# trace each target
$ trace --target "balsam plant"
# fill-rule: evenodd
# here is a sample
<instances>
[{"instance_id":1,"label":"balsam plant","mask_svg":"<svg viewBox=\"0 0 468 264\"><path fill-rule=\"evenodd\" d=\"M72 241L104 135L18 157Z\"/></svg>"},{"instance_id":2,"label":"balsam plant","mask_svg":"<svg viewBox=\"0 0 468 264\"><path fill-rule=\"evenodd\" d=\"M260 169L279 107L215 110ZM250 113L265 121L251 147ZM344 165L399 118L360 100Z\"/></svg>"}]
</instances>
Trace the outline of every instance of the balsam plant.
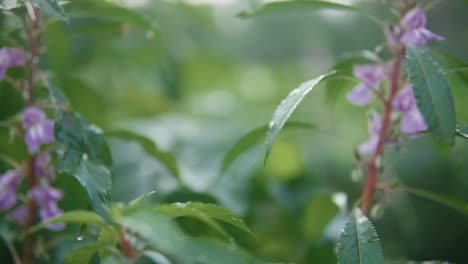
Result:
<instances>
[{"instance_id":1,"label":"balsam plant","mask_svg":"<svg viewBox=\"0 0 468 264\"><path fill-rule=\"evenodd\" d=\"M67 251L67 255L61 259L66 263L261 263L267 262L243 249L229 231L228 226L241 230L245 236L255 240L255 235L240 218L228 210L216 204L193 201L151 205L144 201L155 192L147 193L127 203L113 201L111 196L113 160L106 138L119 138L137 143L150 155L159 160L176 179L183 190L187 189L180 177L176 159L171 153L160 150L151 140L132 132L121 130L104 131L73 109L69 100L55 84L54 72L49 70L47 50L55 48L43 46L43 33L52 23L74 24L67 11L74 10L91 13L98 9L107 11L106 16L122 17L150 32L155 29L148 19L130 10L106 1L72 1L66 4L56 0L24 0L20 1L6 1L0 7L8 19L14 22L9 43L0 49L0 80L8 91L14 110L1 115L0 126L10 131L11 143L17 151L0 153L0 158L5 165L0 178L0 207L2 219L1 234L9 251L9 256L15 264L48 263L52 261L47 254L57 241L53 238L65 229L75 235L78 240L87 242ZM405 141L430 134L442 152L454 145L456 135L468 138L467 126L456 126L454 101L443 69L431 54L427 45L430 41L444 41L444 37L426 29L427 19L423 7L413 0L387 2L390 9L397 11L396 21L386 22L358 8L324 1L280 1L267 4L252 12L242 12L240 17L251 17L290 8L327 8L356 12L365 15L380 26L386 41L367 63L353 65L352 75L359 83L345 96L351 104L369 109L369 139L357 147L355 153L359 163L355 171L366 174L366 181L362 189L362 198L358 201L342 231L337 247L338 263L384 263L384 257L379 238L371 220L371 210L376 202L376 192L400 190L438 202L468 215L466 203L423 190L393 182L383 182L378 178L387 170L383 157L385 148L403 145ZM335 67L330 72L302 84L288 95L277 108L270 123L247 134L226 154L222 166L222 172L226 171L237 157L266 135L265 162L276 139L283 128L317 128L311 124L287 120L314 86L335 79L350 78L348 71ZM69 195L60 178L73 176L87 195L89 208L63 209L58 204ZM207 226L196 236L188 232L174 218L193 218Z\"/></svg>"}]
</instances>

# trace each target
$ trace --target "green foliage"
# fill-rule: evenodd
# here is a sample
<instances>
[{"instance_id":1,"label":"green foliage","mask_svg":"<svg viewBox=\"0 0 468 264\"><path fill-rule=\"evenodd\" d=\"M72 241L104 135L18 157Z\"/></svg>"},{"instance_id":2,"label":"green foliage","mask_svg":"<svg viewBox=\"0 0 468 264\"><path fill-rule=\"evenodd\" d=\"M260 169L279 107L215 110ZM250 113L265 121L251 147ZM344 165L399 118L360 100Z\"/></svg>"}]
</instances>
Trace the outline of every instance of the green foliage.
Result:
<instances>
[{"instance_id":1,"label":"green foliage","mask_svg":"<svg viewBox=\"0 0 468 264\"><path fill-rule=\"evenodd\" d=\"M398 189L404 191L423 198L437 202L459 212L468 216L468 202L459 200L435 193L429 191L416 188L407 186L402 186Z\"/></svg>"},{"instance_id":2,"label":"green foliage","mask_svg":"<svg viewBox=\"0 0 468 264\"><path fill-rule=\"evenodd\" d=\"M232 225L242 230L252 236L254 235L242 220L238 217L228 210L220 206L213 204L209 204L194 202L190 202L186 203L178 203L163 205L157 207L160 212L173 218L185 216L193 217L205 223L213 228L222 234L228 236L227 234L217 222L213 221L213 219L227 223Z\"/></svg>"},{"instance_id":3,"label":"green foliage","mask_svg":"<svg viewBox=\"0 0 468 264\"><path fill-rule=\"evenodd\" d=\"M374 227L368 218L363 215L361 209L355 209L346 224L340 236L338 247L338 264L383 264L384 260L379 239Z\"/></svg>"},{"instance_id":4,"label":"green foliage","mask_svg":"<svg viewBox=\"0 0 468 264\"><path fill-rule=\"evenodd\" d=\"M468 126L457 126L456 131L457 135L466 139L468 139Z\"/></svg>"},{"instance_id":5,"label":"green foliage","mask_svg":"<svg viewBox=\"0 0 468 264\"><path fill-rule=\"evenodd\" d=\"M62 158L57 168L61 172L73 175L85 189L92 205L95 210L102 215L107 215L103 205L111 202L110 191L112 179L109 168L112 162L110 152L101 130L95 126L88 123L86 119L78 113L66 112L61 112L55 126L55 137L65 150L63 152Z\"/></svg>"},{"instance_id":6,"label":"green foliage","mask_svg":"<svg viewBox=\"0 0 468 264\"><path fill-rule=\"evenodd\" d=\"M68 22L68 18L63 9L58 3L57 0L26 0L29 1L32 5L32 6L38 9L43 13L49 16Z\"/></svg>"},{"instance_id":7,"label":"green foliage","mask_svg":"<svg viewBox=\"0 0 468 264\"><path fill-rule=\"evenodd\" d=\"M175 157L172 153L165 151L160 150L154 142L154 141L150 139L130 131L124 130L116 130L105 133L107 136L122 139L124 140L137 142L147 153L155 158L161 162L177 180L182 187L184 184L181 179L178 166L177 161Z\"/></svg>"},{"instance_id":8,"label":"green foliage","mask_svg":"<svg viewBox=\"0 0 468 264\"><path fill-rule=\"evenodd\" d=\"M414 93L418 107L428 125L429 130L435 141L441 144L450 145L454 145L455 127L455 116L454 103L450 88L443 71L439 64L428 54L419 48L414 46L407 48L407 53L408 73L410 82L414 90Z\"/></svg>"},{"instance_id":9,"label":"green foliage","mask_svg":"<svg viewBox=\"0 0 468 264\"><path fill-rule=\"evenodd\" d=\"M146 31L147 30L153 31L157 29L153 25L152 21L143 15L128 8L122 7L109 1L99 0L81 0L77 1L73 1L65 7L71 19L83 18L88 17L98 17L102 19L107 19L113 21L119 21L131 24Z\"/></svg>"},{"instance_id":10,"label":"green foliage","mask_svg":"<svg viewBox=\"0 0 468 264\"><path fill-rule=\"evenodd\" d=\"M268 125L264 125L253 130L249 132L243 136L232 146L224 157L222 164L221 172L224 173L231 165L237 158L263 139L264 139L269 129ZM295 128L314 129L318 128L315 125L307 123L292 121L288 121L284 126L284 128Z\"/></svg>"},{"instance_id":11,"label":"green foliage","mask_svg":"<svg viewBox=\"0 0 468 264\"><path fill-rule=\"evenodd\" d=\"M324 9L337 10L348 11L364 15L369 18L374 22L378 22L379 20L371 14L366 11L356 7L348 5L325 1L308 1L295 0L291 1L277 1L266 4L257 9L252 12L242 12L237 15L244 18L248 17L278 13L283 13L287 11L298 11Z\"/></svg>"},{"instance_id":12,"label":"green foliage","mask_svg":"<svg viewBox=\"0 0 468 264\"><path fill-rule=\"evenodd\" d=\"M19 91L18 91L12 86L6 82L1 82L0 85L0 121L6 120L19 112L23 109L23 100L21 95Z\"/></svg>"},{"instance_id":13,"label":"green foliage","mask_svg":"<svg viewBox=\"0 0 468 264\"><path fill-rule=\"evenodd\" d=\"M309 81L303 83L297 88L291 91L288 96L284 99L276 109L272 119L269 124L269 127L266 139L265 148L265 162L267 158L276 139L289 118L293 112L311 90L322 81L326 79L326 78L334 73L325 74L318 77Z\"/></svg>"},{"instance_id":14,"label":"green foliage","mask_svg":"<svg viewBox=\"0 0 468 264\"><path fill-rule=\"evenodd\" d=\"M334 217L338 214L339 210L338 206L333 202L329 196L319 196L311 199L307 204L305 208L303 219L303 230L304 234L308 241L316 243L321 239L325 229Z\"/></svg>"},{"instance_id":15,"label":"green foliage","mask_svg":"<svg viewBox=\"0 0 468 264\"><path fill-rule=\"evenodd\" d=\"M93 255L99 250L115 251L116 250L112 248L112 244L110 244L97 242L95 243L90 243L82 246L78 248L68 255L64 262L64 264L76 264L89 263L90 260Z\"/></svg>"},{"instance_id":16,"label":"green foliage","mask_svg":"<svg viewBox=\"0 0 468 264\"><path fill-rule=\"evenodd\" d=\"M83 211L77 210L79 211L69 211L59 216L48 220L37 225L31 229L31 232L35 232L48 226L52 224L59 223L72 224L89 225L103 228L107 228L106 224L103 218L96 214L92 212L87 211Z\"/></svg>"},{"instance_id":17,"label":"green foliage","mask_svg":"<svg viewBox=\"0 0 468 264\"><path fill-rule=\"evenodd\" d=\"M185 263L198 263L215 264L222 263L231 264L253 263L254 259L245 253L234 247L225 245L218 242L208 240L191 238L184 234L168 217L163 215L154 209L146 208L143 208L125 213L115 219L121 226L141 238L148 243L148 246L154 248L176 262Z\"/></svg>"}]
</instances>

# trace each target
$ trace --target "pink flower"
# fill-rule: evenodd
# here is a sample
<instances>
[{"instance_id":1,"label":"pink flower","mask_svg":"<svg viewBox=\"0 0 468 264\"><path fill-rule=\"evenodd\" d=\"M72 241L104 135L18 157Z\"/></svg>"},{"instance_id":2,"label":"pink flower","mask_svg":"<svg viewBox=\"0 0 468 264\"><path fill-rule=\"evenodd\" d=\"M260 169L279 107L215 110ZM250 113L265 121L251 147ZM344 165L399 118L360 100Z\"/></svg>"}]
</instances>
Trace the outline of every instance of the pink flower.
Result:
<instances>
[{"instance_id":1,"label":"pink flower","mask_svg":"<svg viewBox=\"0 0 468 264\"><path fill-rule=\"evenodd\" d=\"M358 151L361 155L371 155L374 153L378 143L379 139L379 135L382 128L382 120L381 118L378 114L374 113L370 116L368 123L369 128L370 138L359 146Z\"/></svg>"},{"instance_id":2,"label":"pink flower","mask_svg":"<svg viewBox=\"0 0 468 264\"><path fill-rule=\"evenodd\" d=\"M22 66L25 62L25 58L24 53L22 49L14 48L1 48L0 51L0 80L3 80L5 76L7 68L14 67Z\"/></svg>"},{"instance_id":3,"label":"pink flower","mask_svg":"<svg viewBox=\"0 0 468 264\"><path fill-rule=\"evenodd\" d=\"M57 201L63 197L63 193L61 191L51 187L47 186L48 187L36 187L32 189L30 193L32 197L39 206L40 207L39 214L42 220L45 221L49 219L63 214L63 211L57 206ZM57 223L48 226L47 228L53 230L59 230L64 228L64 223Z\"/></svg>"},{"instance_id":4,"label":"pink flower","mask_svg":"<svg viewBox=\"0 0 468 264\"><path fill-rule=\"evenodd\" d=\"M10 214L10 218L16 222L22 225L26 222L26 219L28 215L28 208L25 206L21 206L17 208Z\"/></svg>"},{"instance_id":5,"label":"pink flower","mask_svg":"<svg viewBox=\"0 0 468 264\"><path fill-rule=\"evenodd\" d=\"M359 65L354 67L353 73L356 78L361 81L354 89L347 94L348 101L355 105L359 106L363 106L367 105L371 102L372 98L372 90L378 89L378 83L386 78L386 72L385 68L381 65L375 64L369 64L367 65Z\"/></svg>"},{"instance_id":6,"label":"pink flower","mask_svg":"<svg viewBox=\"0 0 468 264\"><path fill-rule=\"evenodd\" d=\"M404 32L403 33L400 38L401 43L408 45L425 45L428 41L433 40L439 41L444 40L444 37L438 35L433 33L425 28L427 21L424 11L418 6L407 12L400 22L400 25Z\"/></svg>"},{"instance_id":7,"label":"pink flower","mask_svg":"<svg viewBox=\"0 0 468 264\"><path fill-rule=\"evenodd\" d=\"M416 104L413 92L413 90L410 85L407 85L401 90L395 98L392 103L393 108L401 112L407 112L411 110L412 110L412 108L416 107Z\"/></svg>"},{"instance_id":8,"label":"pink flower","mask_svg":"<svg viewBox=\"0 0 468 264\"><path fill-rule=\"evenodd\" d=\"M7 210L13 207L16 203L16 190L19 186L23 178L22 174L20 170L12 170L7 172L0 177L0 210Z\"/></svg>"},{"instance_id":9,"label":"pink flower","mask_svg":"<svg viewBox=\"0 0 468 264\"><path fill-rule=\"evenodd\" d=\"M43 152L36 156L34 165L35 173L36 175L41 176L49 182L51 182L55 177L55 172L54 168L50 165L51 159L51 155L47 152Z\"/></svg>"},{"instance_id":10,"label":"pink flower","mask_svg":"<svg viewBox=\"0 0 468 264\"><path fill-rule=\"evenodd\" d=\"M39 147L43 144L53 143L54 139L54 125L53 121L47 119L44 112L40 109L36 107L28 107L23 114L23 126L26 128L25 139L28 149L30 153L34 153L38 151Z\"/></svg>"}]
</instances>

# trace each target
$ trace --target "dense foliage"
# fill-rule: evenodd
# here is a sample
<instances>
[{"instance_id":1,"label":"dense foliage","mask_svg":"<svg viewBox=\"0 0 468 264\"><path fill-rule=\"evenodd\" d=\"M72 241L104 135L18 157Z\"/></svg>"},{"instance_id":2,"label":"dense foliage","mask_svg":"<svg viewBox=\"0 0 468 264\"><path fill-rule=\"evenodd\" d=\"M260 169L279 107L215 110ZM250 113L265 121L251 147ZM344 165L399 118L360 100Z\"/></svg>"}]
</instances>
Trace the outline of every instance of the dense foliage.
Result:
<instances>
[{"instance_id":1,"label":"dense foliage","mask_svg":"<svg viewBox=\"0 0 468 264\"><path fill-rule=\"evenodd\" d=\"M200 1L4 0L0 2L0 198L0 256L5 263L327 263L467 263L465 248L468 235L468 161L468 112L464 107L468 94L467 37L462 33L468 2L418 1L333 1L298 0L286 1L212 1L210 5L198 5ZM301 80L316 73L316 77L305 82Z\"/></svg>"}]
</instances>

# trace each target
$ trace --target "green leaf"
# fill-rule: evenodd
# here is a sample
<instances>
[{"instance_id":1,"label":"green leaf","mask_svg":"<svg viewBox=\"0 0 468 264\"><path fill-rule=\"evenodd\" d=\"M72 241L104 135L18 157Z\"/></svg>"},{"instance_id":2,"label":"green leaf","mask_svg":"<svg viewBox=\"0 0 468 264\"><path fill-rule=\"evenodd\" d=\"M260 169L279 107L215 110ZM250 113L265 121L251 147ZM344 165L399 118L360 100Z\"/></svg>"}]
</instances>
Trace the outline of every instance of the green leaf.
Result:
<instances>
[{"instance_id":1,"label":"green leaf","mask_svg":"<svg viewBox=\"0 0 468 264\"><path fill-rule=\"evenodd\" d=\"M247 18L255 16L266 15L278 13L282 14L286 11L295 11L318 10L330 9L333 10L348 11L360 14L365 16L377 23L380 24L380 20L366 11L353 6L336 3L332 2L315 0L313 1L290 1L277 1L269 3L263 5L259 8L251 12L244 11L239 13L238 16L242 18Z\"/></svg>"},{"instance_id":2,"label":"green leaf","mask_svg":"<svg viewBox=\"0 0 468 264\"><path fill-rule=\"evenodd\" d=\"M466 139L468 139L468 126L464 125L462 126L457 126L456 129L456 133L457 135Z\"/></svg>"},{"instance_id":3,"label":"green leaf","mask_svg":"<svg viewBox=\"0 0 468 264\"><path fill-rule=\"evenodd\" d=\"M107 1L85 0L79 1L73 1L66 6L66 10L71 18L93 17L97 17L106 19L107 18L111 20L116 20L132 24L144 30L156 31L156 29L153 25L151 20L143 15L133 10L118 5Z\"/></svg>"},{"instance_id":4,"label":"green leaf","mask_svg":"<svg viewBox=\"0 0 468 264\"><path fill-rule=\"evenodd\" d=\"M3 121L18 113L22 110L24 106L23 99L20 92L18 91L12 86L8 83L3 80L0 84L0 121Z\"/></svg>"},{"instance_id":5,"label":"green leaf","mask_svg":"<svg viewBox=\"0 0 468 264\"><path fill-rule=\"evenodd\" d=\"M309 201L305 208L303 220L303 233L307 239L311 242L317 242L321 239L326 228L336 215L338 214L339 210L338 206L333 202L329 196L318 196L320 197L315 197Z\"/></svg>"},{"instance_id":6,"label":"green leaf","mask_svg":"<svg viewBox=\"0 0 468 264\"><path fill-rule=\"evenodd\" d=\"M51 224L59 223L72 224L82 224L95 226L103 228L107 228L106 224L103 218L93 212L77 210L78 211L69 211L57 217L52 218L33 227L29 232L35 232L48 226Z\"/></svg>"},{"instance_id":7,"label":"green leaf","mask_svg":"<svg viewBox=\"0 0 468 264\"><path fill-rule=\"evenodd\" d=\"M49 94L49 98L52 103L57 110L62 110L67 109L70 105L69 101L65 94L58 88L50 84L47 87L47 89Z\"/></svg>"},{"instance_id":8,"label":"green leaf","mask_svg":"<svg viewBox=\"0 0 468 264\"><path fill-rule=\"evenodd\" d=\"M51 17L52 17L68 22L68 18L63 9L58 3L57 0L28 0L32 5L33 7L37 8L41 12Z\"/></svg>"},{"instance_id":9,"label":"green leaf","mask_svg":"<svg viewBox=\"0 0 468 264\"><path fill-rule=\"evenodd\" d=\"M145 208L141 208L140 210L128 212L115 220L124 228L144 239L153 248L178 263L228 264L233 264L254 263L254 258L243 252L231 245L228 247L227 245L213 241L192 238L185 235L179 227L166 216L155 210Z\"/></svg>"},{"instance_id":10,"label":"green leaf","mask_svg":"<svg viewBox=\"0 0 468 264\"><path fill-rule=\"evenodd\" d=\"M407 59L409 79L414 91L417 105L429 127L429 131L436 142L445 145L453 145L455 133L455 117L454 102L448 82L439 64L428 54L416 46L407 47Z\"/></svg>"},{"instance_id":11,"label":"green leaf","mask_svg":"<svg viewBox=\"0 0 468 264\"><path fill-rule=\"evenodd\" d=\"M129 207L136 207L141 206L146 199L150 196L156 193L156 191L152 191L147 193L146 193L135 199L129 202Z\"/></svg>"},{"instance_id":12,"label":"green leaf","mask_svg":"<svg viewBox=\"0 0 468 264\"><path fill-rule=\"evenodd\" d=\"M227 153L224 158L222 164L221 172L224 173L238 157L263 139L264 139L268 131L268 125L264 125L253 130L249 132L240 138L235 144ZM292 121L288 121L284 126L284 128L297 128L314 129L318 128L315 125L307 123Z\"/></svg>"},{"instance_id":13,"label":"green leaf","mask_svg":"<svg viewBox=\"0 0 468 264\"><path fill-rule=\"evenodd\" d=\"M117 243L117 235L115 231L113 229L109 228L101 228L99 232L99 235L97 239L97 242L109 245L111 248L112 244L114 249ZM98 249L98 252L101 259L104 259L110 255L109 251L101 248L102 249Z\"/></svg>"},{"instance_id":14,"label":"green leaf","mask_svg":"<svg viewBox=\"0 0 468 264\"><path fill-rule=\"evenodd\" d=\"M459 212L468 216L468 202L459 200L452 198L448 197L435 193L429 191L416 188L407 186L401 186L396 189L399 190L404 191L423 198L437 202Z\"/></svg>"},{"instance_id":15,"label":"green leaf","mask_svg":"<svg viewBox=\"0 0 468 264\"><path fill-rule=\"evenodd\" d=\"M268 131L266 139L266 143L265 162L277 137L288 119L296 108L302 101L309 92L317 85L331 75L335 73L333 72L326 74L322 75L312 80L303 83L297 88L291 91L289 94L281 103L276 109L272 119L270 122Z\"/></svg>"},{"instance_id":16,"label":"green leaf","mask_svg":"<svg viewBox=\"0 0 468 264\"><path fill-rule=\"evenodd\" d=\"M84 245L71 252L64 260L64 264L79 264L88 263L93 255L95 253L100 250L102 250L113 251L112 246L111 244L96 242L97 243L92 243Z\"/></svg>"},{"instance_id":17,"label":"green leaf","mask_svg":"<svg viewBox=\"0 0 468 264\"><path fill-rule=\"evenodd\" d=\"M232 225L244 231L250 235L255 236L241 219L234 214L228 210L220 206L213 204L208 204L196 202L190 202L186 203L177 203L165 205L161 205L157 207L160 212L173 218L187 216L193 217L205 223L213 228L217 231L226 236L229 236L222 228L217 222L213 221L213 219L221 221Z\"/></svg>"},{"instance_id":18,"label":"green leaf","mask_svg":"<svg viewBox=\"0 0 468 264\"><path fill-rule=\"evenodd\" d=\"M60 118L56 121L55 128L55 137L65 150L57 167L58 172L66 173L74 176L85 189L92 205L95 210L103 216L107 215L106 211L102 205L109 204L111 200L110 194L110 190L112 182L109 168L112 163L110 152L101 130L95 126L88 123L86 119L77 113L67 112L62 112Z\"/></svg>"},{"instance_id":19,"label":"green leaf","mask_svg":"<svg viewBox=\"0 0 468 264\"><path fill-rule=\"evenodd\" d=\"M360 209L355 209L348 221L347 221L343 230L340 236L338 247L338 264L383 264L384 260L379 239L374 227L368 218L365 217Z\"/></svg>"},{"instance_id":20,"label":"green leaf","mask_svg":"<svg viewBox=\"0 0 468 264\"><path fill-rule=\"evenodd\" d=\"M149 155L151 155L162 163L177 180L183 186L184 184L181 179L179 170L176 158L172 153L160 150L154 142L154 141L150 139L130 131L124 130L117 130L111 131L106 133L107 136L119 138L124 140L137 142Z\"/></svg>"}]
</instances>

